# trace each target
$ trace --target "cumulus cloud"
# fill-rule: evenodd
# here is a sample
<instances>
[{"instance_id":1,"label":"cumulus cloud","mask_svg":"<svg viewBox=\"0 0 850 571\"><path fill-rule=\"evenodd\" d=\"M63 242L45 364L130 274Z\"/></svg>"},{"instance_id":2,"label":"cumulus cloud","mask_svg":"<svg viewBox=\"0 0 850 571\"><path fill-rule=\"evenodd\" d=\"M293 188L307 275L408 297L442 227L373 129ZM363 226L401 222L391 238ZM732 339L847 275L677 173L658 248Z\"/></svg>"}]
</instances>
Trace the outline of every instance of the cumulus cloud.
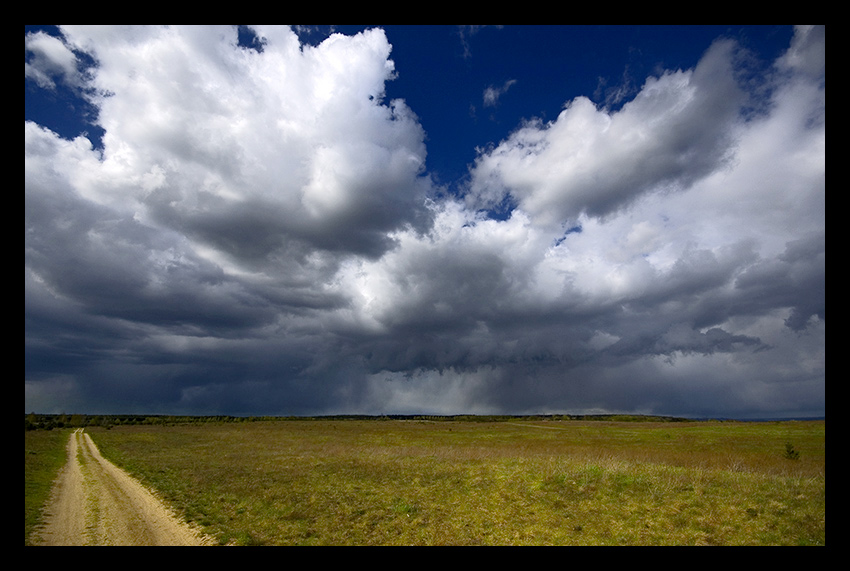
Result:
<instances>
[{"instance_id":1,"label":"cumulus cloud","mask_svg":"<svg viewBox=\"0 0 850 571\"><path fill-rule=\"evenodd\" d=\"M34 80L41 88L56 89L56 78L73 87L80 86L82 79L78 65L77 57L60 39L43 32L36 32L25 36L25 50L29 58L25 63L25 77Z\"/></svg>"},{"instance_id":2,"label":"cumulus cloud","mask_svg":"<svg viewBox=\"0 0 850 571\"><path fill-rule=\"evenodd\" d=\"M316 47L302 46L289 28L256 28L263 52L238 47L235 28L63 27L68 47L86 52L98 62L87 87L105 132L103 152L95 151L84 136L68 142L36 124L25 123L25 146L28 300L56 296L134 332L147 326L175 335L214 337L250 336L257 328L286 329L285 316L344 303L332 280L339 263L349 255L379 256L394 244L390 233L401 228L427 229L430 215L423 202L429 186L422 172L425 155L423 130L403 101L383 102L384 84L394 73L388 40L379 29L349 37L334 35ZM47 340L45 352L56 348Z\"/></svg>"},{"instance_id":3,"label":"cumulus cloud","mask_svg":"<svg viewBox=\"0 0 850 571\"><path fill-rule=\"evenodd\" d=\"M616 112L598 108L585 98L570 100L554 121L529 120L494 147L479 152L462 197L438 193L425 170L426 132L404 100L385 99L385 86L397 73L386 34L377 28L352 36L333 34L315 46L303 44L290 28L254 26L257 50L239 44L236 27L68 27L38 68L44 71L64 53L86 53L98 63L84 78L84 92L97 107L104 148L95 150L85 136L68 141L40 125L25 121L25 270L27 407L57 411L73 404L90 410L254 414L361 412L634 412L731 416L796 414L823 411L825 315L825 122L822 29L801 28L755 92L744 75L741 47L724 39L712 44L694 70L671 70L647 79L639 93ZM510 205L507 217L490 215L498 205Z\"/></svg>"},{"instance_id":4,"label":"cumulus cloud","mask_svg":"<svg viewBox=\"0 0 850 571\"><path fill-rule=\"evenodd\" d=\"M695 70L669 72L648 80L637 97L612 116L582 98L572 102L554 123L529 122L496 147L479 155L464 204L444 203L428 240L411 237L397 250L363 269L358 284L366 312L393 334L369 354L374 366L400 372L411 366L462 375L491 366L489 392L478 397L496 409L521 407L520 396L561 409L577 402L587 405L596 388L584 386L588 379L609 380L635 400L644 380L633 389L621 383L688 370L682 363L700 360L706 368L729 373L746 354L766 366L756 376L767 379L783 369L767 365L782 349L745 327L753 320L818 337L818 323L825 319L823 88L810 74L776 77L768 114L752 116L746 112L751 97L738 82L737 46L724 40L711 47ZM511 199L517 207L506 221L487 216L488 206ZM707 380L705 390L720 398L726 384ZM813 411L823 394L816 392L806 399ZM640 375L614 372L632 370L642 362L647 369ZM521 379L514 388L503 386L503 378ZM687 405L667 400L667 410ZM643 410L665 409L657 401Z\"/></svg>"},{"instance_id":5,"label":"cumulus cloud","mask_svg":"<svg viewBox=\"0 0 850 571\"><path fill-rule=\"evenodd\" d=\"M420 200L427 188L421 175L425 158L424 133L404 101L383 102L384 84L394 74L388 41L381 30L371 30L350 38L334 34L319 46L301 46L292 30L257 29L263 52L237 47L235 28L147 28L127 34L96 29L70 27L65 30L71 44L91 51L99 63L92 85L99 91L100 122L106 131L103 170L121 170L129 180L116 199L125 204L132 198L138 214L153 223L175 228L228 257L231 263L247 265L317 247L324 250L378 255L390 245L386 234L405 225L428 226ZM107 201L117 193L112 185L91 190L100 193L98 200Z\"/></svg>"},{"instance_id":6,"label":"cumulus cloud","mask_svg":"<svg viewBox=\"0 0 850 571\"><path fill-rule=\"evenodd\" d=\"M744 97L733 75L734 42L720 41L712 46L694 70L667 72L663 76L649 78L637 96L615 113L599 110L587 97L580 97L568 103L556 120L545 124L537 119L520 128L493 150L480 155L475 166L469 197L472 205L486 207L500 202L507 193L523 208L544 224L576 219L584 212L592 216L611 215L644 193L672 188L685 188L721 167L729 158L733 124Z\"/></svg>"}]
</instances>

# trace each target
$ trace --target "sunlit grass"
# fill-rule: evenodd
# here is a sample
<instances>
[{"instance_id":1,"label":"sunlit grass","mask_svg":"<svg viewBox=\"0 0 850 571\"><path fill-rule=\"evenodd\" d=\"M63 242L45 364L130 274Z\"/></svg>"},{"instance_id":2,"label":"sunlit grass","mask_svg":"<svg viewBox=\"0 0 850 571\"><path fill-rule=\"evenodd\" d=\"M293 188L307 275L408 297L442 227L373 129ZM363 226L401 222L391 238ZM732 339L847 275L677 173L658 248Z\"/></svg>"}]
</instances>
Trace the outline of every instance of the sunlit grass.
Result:
<instances>
[{"instance_id":1,"label":"sunlit grass","mask_svg":"<svg viewBox=\"0 0 850 571\"><path fill-rule=\"evenodd\" d=\"M31 533L42 520L42 508L48 499L53 482L66 460L66 444L71 430L52 430L26 431L25 439L25 544L29 544Z\"/></svg>"},{"instance_id":2,"label":"sunlit grass","mask_svg":"<svg viewBox=\"0 0 850 571\"><path fill-rule=\"evenodd\" d=\"M824 544L825 537L824 423L669 423L547 422L507 423L368 421L284 421L218 425L89 429L104 454L137 474L223 544L316 545L777 545ZM788 441L800 455L796 460L785 457Z\"/></svg>"}]
</instances>

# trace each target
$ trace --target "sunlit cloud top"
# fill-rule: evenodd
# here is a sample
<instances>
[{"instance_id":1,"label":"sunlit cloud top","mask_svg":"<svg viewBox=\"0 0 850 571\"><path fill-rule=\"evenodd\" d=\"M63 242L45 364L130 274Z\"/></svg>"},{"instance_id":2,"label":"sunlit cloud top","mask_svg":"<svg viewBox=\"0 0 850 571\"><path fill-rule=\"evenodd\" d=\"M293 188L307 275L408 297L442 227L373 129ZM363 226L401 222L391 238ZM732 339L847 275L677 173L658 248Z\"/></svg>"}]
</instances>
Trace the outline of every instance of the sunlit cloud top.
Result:
<instances>
[{"instance_id":1,"label":"sunlit cloud top","mask_svg":"<svg viewBox=\"0 0 850 571\"><path fill-rule=\"evenodd\" d=\"M622 412L745 418L825 415L825 33L823 27L755 28L713 35L686 64L610 60L585 54L575 71L588 66L587 92L568 91L580 72L563 72L576 59L572 35L596 33L602 46L608 30L564 27L328 29L251 26L138 27L66 26L25 31L25 363L27 412L237 414ZM678 28L656 30L676 52ZM628 76L618 97L611 98L611 83ZM548 69L539 51L544 43L553 53ZM642 45L623 45L623 54L636 54ZM541 110L543 94L559 106Z\"/></svg>"}]
</instances>

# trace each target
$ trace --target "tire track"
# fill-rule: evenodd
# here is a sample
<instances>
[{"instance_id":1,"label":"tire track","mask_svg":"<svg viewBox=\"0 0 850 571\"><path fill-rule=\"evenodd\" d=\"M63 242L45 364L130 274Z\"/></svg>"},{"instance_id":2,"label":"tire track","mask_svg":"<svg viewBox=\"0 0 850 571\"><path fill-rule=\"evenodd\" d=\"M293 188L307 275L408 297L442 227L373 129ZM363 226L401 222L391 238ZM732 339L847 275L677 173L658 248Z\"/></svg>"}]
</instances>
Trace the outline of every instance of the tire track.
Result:
<instances>
[{"instance_id":1,"label":"tire track","mask_svg":"<svg viewBox=\"0 0 850 571\"><path fill-rule=\"evenodd\" d=\"M39 545L128 545L145 546L168 545L209 545L209 540L180 520L157 498L136 480L103 457L89 435L79 428L72 433L67 446L68 460L56 480L45 514L45 523L39 534Z\"/></svg>"}]
</instances>

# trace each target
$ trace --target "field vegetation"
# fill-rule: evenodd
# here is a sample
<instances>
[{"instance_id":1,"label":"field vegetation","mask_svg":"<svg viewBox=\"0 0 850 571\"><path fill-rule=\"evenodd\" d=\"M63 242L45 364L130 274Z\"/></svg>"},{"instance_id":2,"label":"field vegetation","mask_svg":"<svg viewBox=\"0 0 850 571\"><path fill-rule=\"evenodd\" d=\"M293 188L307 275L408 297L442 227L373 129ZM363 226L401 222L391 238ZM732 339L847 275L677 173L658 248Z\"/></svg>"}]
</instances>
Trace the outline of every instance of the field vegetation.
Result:
<instances>
[{"instance_id":1,"label":"field vegetation","mask_svg":"<svg viewBox=\"0 0 850 571\"><path fill-rule=\"evenodd\" d=\"M383 421L351 419L90 425L87 429L105 456L135 475L222 544L251 545L825 545L825 423L821 421L779 422L630 422L609 420L493 419L477 422L419 417Z\"/></svg>"},{"instance_id":2,"label":"field vegetation","mask_svg":"<svg viewBox=\"0 0 850 571\"><path fill-rule=\"evenodd\" d=\"M66 446L71 430L49 430L27 431L25 439L25 544L28 544L31 533L42 520L42 508L49 498L53 481L67 458Z\"/></svg>"}]
</instances>

